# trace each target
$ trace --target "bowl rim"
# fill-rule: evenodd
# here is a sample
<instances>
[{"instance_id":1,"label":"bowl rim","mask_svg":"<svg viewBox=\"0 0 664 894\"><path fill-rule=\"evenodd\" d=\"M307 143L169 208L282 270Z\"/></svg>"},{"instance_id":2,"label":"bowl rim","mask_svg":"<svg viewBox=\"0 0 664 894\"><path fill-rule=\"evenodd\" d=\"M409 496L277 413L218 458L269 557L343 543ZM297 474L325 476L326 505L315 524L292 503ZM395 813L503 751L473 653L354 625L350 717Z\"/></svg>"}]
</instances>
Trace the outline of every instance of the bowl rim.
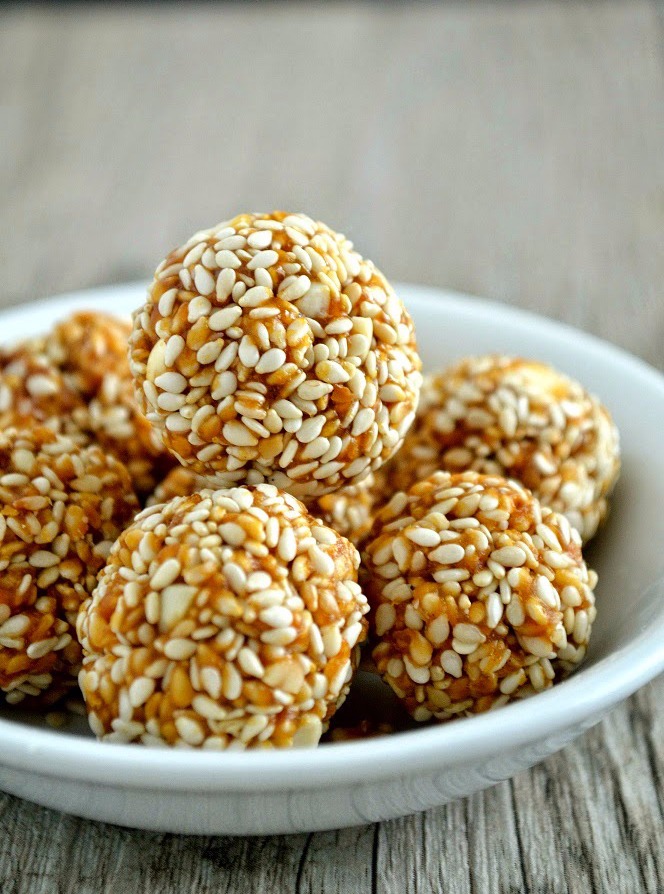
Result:
<instances>
[{"instance_id":1,"label":"bowl rim","mask_svg":"<svg viewBox=\"0 0 664 894\"><path fill-rule=\"evenodd\" d=\"M173 749L150 749L150 760L145 760L146 750L134 745L110 744L70 734L37 728L0 717L0 765L42 775L130 788L212 791L249 791L302 790L360 783L399 776L406 776L490 758L576 726L587 726L599 720L603 714L664 670L664 611L653 624L637 633L628 643L536 697L537 713L534 717L531 699L506 705L499 710L445 724L394 733L381 738L330 744L314 749L232 752L213 752ZM664 403L664 376L639 358L599 338L538 314L469 295L423 286L395 282L395 289L430 307L444 300L450 309L469 318L490 316L547 329L547 334L562 339L605 363L609 361L625 367ZM135 282L68 293L0 312L0 320L19 322L30 312L59 305L68 310L110 297L137 295L146 283ZM664 589L664 579L652 583Z\"/></svg>"}]
</instances>

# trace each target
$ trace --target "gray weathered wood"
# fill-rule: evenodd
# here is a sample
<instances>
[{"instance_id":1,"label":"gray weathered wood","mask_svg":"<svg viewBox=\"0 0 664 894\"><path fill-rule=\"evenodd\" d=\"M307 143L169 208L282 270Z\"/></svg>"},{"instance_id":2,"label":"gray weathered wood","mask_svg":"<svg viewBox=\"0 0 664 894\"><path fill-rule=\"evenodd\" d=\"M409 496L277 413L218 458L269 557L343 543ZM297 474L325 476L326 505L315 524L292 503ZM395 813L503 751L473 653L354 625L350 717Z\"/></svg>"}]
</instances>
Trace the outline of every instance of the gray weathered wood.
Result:
<instances>
[{"instance_id":1,"label":"gray weathered wood","mask_svg":"<svg viewBox=\"0 0 664 894\"><path fill-rule=\"evenodd\" d=\"M617 342L663 369L664 328L664 14L653 3L375 4L352 6L294 4L43 9L8 7L0 13L0 306L83 286L147 275L166 248L180 242L192 229L244 208L299 207L346 230L391 276L471 291L547 313ZM185 838L127 831L67 817L0 794L0 890L5 894L168 892L414 892L573 894L664 891L664 683L660 678L565 752L495 789L436 811L375 826L320 834L246 840Z\"/></svg>"}]
</instances>

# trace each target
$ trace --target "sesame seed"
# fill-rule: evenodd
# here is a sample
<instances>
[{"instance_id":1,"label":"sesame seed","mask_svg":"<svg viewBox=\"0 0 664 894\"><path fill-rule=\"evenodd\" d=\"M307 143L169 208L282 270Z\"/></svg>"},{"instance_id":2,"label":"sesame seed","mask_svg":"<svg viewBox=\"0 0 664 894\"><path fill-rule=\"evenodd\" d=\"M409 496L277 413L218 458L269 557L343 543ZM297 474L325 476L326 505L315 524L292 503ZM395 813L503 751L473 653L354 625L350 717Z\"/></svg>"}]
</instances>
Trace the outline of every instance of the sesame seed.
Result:
<instances>
[{"instance_id":1,"label":"sesame seed","mask_svg":"<svg viewBox=\"0 0 664 894\"><path fill-rule=\"evenodd\" d=\"M268 608L261 611L258 616L261 621L271 627L278 628L282 628L289 627L293 621L293 616L290 610L282 606L277 605Z\"/></svg>"},{"instance_id":2,"label":"sesame seed","mask_svg":"<svg viewBox=\"0 0 664 894\"><path fill-rule=\"evenodd\" d=\"M155 688L155 681L147 677L138 677L132 683L129 688L129 699L131 704L134 708L142 706L150 697L153 693Z\"/></svg>"},{"instance_id":3,"label":"sesame seed","mask_svg":"<svg viewBox=\"0 0 664 894\"><path fill-rule=\"evenodd\" d=\"M36 550L29 558L30 565L36 568L48 568L60 564L60 557L54 553L46 550Z\"/></svg>"},{"instance_id":4,"label":"sesame seed","mask_svg":"<svg viewBox=\"0 0 664 894\"><path fill-rule=\"evenodd\" d=\"M431 529L420 527L415 528L409 528L404 531L405 535L409 540L417 545L425 547L436 547L440 542L440 537L439 533Z\"/></svg>"},{"instance_id":5,"label":"sesame seed","mask_svg":"<svg viewBox=\"0 0 664 894\"><path fill-rule=\"evenodd\" d=\"M178 372L173 371L169 371L160 375L155 378L155 385L167 392L178 395L187 388L188 383L186 378Z\"/></svg>"},{"instance_id":6,"label":"sesame seed","mask_svg":"<svg viewBox=\"0 0 664 894\"><path fill-rule=\"evenodd\" d=\"M187 716L181 716L175 719L175 726L181 739L188 744L193 746L197 746L201 745L205 737L201 725L193 719Z\"/></svg>"},{"instance_id":7,"label":"sesame seed","mask_svg":"<svg viewBox=\"0 0 664 894\"><path fill-rule=\"evenodd\" d=\"M448 543L440 546L434 550L429 554L429 558L436 563L443 565L449 565L459 562L464 558L465 552L464 548L458 544L452 543Z\"/></svg>"},{"instance_id":8,"label":"sesame seed","mask_svg":"<svg viewBox=\"0 0 664 894\"><path fill-rule=\"evenodd\" d=\"M32 659L38 659L46 655L54 650L58 642L58 637L52 637L47 639L33 642L27 647L26 652L27 656Z\"/></svg>"},{"instance_id":9,"label":"sesame seed","mask_svg":"<svg viewBox=\"0 0 664 894\"><path fill-rule=\"evenodd\" d=\"M150 587L154 590L161 590L173 583L181 573L181 566L179 561L174 558L169 558L162 564L152 576L150 582Z\"/></svg>"},{"instance_id":10,"label":"sesame seed","mask_svg":"<svg viewBox=\"0 0 664 894\"><path fill-rule=\"evenodd\" d=\"M249 447L254 446L258 443L258 439L244 424L234 420L225 424L222 431L225 439L231 444L240 447Z\"/></svg>"},{"instance_id":11,"label":"sesame seed","mask_svg":"<svg viewBox=\"0 0 664 894\"><path fill-rule=\"evenodd\" d=\"M495 550L491 554L491 559L496 562L505 567L519 567L524 565L527 559L526 552L520 547L515 545L505 547Z\"/></svg>"},{"instance_id":12,"label":"sesame seed","mask_svg":"<svg viewBox=\"0 0 664 894\"><path fill-rule=\"evenodd\" d=\"M255 270L258 268L266 268L274 266L279 259L279 255L276 251L269 249L258 251L247 264L247 268L250 270Z\"/></svg>"},{"instance_id":13,"label":"sesame seed","mask_svg":"<svg viewBox=\"0 0 664 894\"><path fill-rule=\"evenodd\" d=\"M267 374L278 370L286 361L286 354L283 350L276 348L272 348L263 354L255 367L256 372L260 374Z\"/></svg>"},{"instance_id":14,"label":"sesame seed","mask_svg":"<svg viewBox=\"0 0 664 894\"><path fill-rule=\"evenodd\" d=\"M173 638L166 643L164 647L164 655L171 660L181 661L189 658L197 651L197 646L195 642L184 638Z\"/></svg>"}]
</instances>

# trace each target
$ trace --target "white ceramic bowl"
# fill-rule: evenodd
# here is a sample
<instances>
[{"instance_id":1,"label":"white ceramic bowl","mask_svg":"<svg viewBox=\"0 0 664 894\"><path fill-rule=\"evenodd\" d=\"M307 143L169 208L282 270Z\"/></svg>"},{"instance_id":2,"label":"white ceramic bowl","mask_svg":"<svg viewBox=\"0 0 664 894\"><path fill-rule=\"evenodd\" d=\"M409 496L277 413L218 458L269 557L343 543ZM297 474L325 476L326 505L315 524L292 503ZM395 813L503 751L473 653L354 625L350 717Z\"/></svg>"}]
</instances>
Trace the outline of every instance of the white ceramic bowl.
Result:
<instances>
[{"instance_id":1,"label":"white ceramic bowl","mask_svg":"<svg viewBox=\"0 0 664 894\"><path fill-rule=\"evenodd\" d=\"M333 828L386 819L440 805L503 780L561 749L664 668L664 454L660 432L664 416L664 376L612 346L553 321L482 300L404 284L398 288L416 321L420 347L427 369L441 367L463 355L501 350L548 361L581 381L607 404L621 429L624 463L610 519L588 551L589 562L599 571L598 614L587 662L575 676L546 692L491 713L438 726L405 731L377 739L325 745L310 751L227 753L163 750L97 743L81 728L67 731L53 731L41 720L4 709L0 721L0 788L44 805L87 817L128 826L185 833L264 834ZM122 315L142 302L143 286L137 284L93 290L33 304L0 315L2 341L11 341L40 331L75 308L104 308ZM377 678L365 674L358 680L354 701L391 707Z\"/></svg>"}]
</instances>

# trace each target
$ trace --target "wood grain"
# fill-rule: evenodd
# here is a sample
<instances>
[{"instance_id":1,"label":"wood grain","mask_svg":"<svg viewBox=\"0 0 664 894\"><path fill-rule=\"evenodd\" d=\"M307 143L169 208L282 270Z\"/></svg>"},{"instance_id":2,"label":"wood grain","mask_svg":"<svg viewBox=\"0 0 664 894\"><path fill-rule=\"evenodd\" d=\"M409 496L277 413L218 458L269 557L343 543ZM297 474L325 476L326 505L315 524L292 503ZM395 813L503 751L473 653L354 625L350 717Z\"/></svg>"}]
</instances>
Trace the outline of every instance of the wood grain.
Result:
<instances>
[{"instance_id":1,"label":"wood grain","mask_svg":"<svg viewBox=\"0 0 664 894\"><path fill-rule=\"evenodd\" d=\"M165 250L200 226L245 208L300 207L344 230L392 276L470 291L538 310L608 338L663 369L664 305L664 16L661 5L637 2L315 5L247 4L151 7L4 8L0 14L0 244L3 276L0 306L65 290L147 275ZM0 890L5 894L102 894L106 892L352 892L356 894L420 894L424 892L570 894L664 891L664 680L640 692L579 743L508 783L437 811L374 826L320 834L247 840L181 837L133 832L71 818L0 794Z\"/></svg>"}]
</instances>

